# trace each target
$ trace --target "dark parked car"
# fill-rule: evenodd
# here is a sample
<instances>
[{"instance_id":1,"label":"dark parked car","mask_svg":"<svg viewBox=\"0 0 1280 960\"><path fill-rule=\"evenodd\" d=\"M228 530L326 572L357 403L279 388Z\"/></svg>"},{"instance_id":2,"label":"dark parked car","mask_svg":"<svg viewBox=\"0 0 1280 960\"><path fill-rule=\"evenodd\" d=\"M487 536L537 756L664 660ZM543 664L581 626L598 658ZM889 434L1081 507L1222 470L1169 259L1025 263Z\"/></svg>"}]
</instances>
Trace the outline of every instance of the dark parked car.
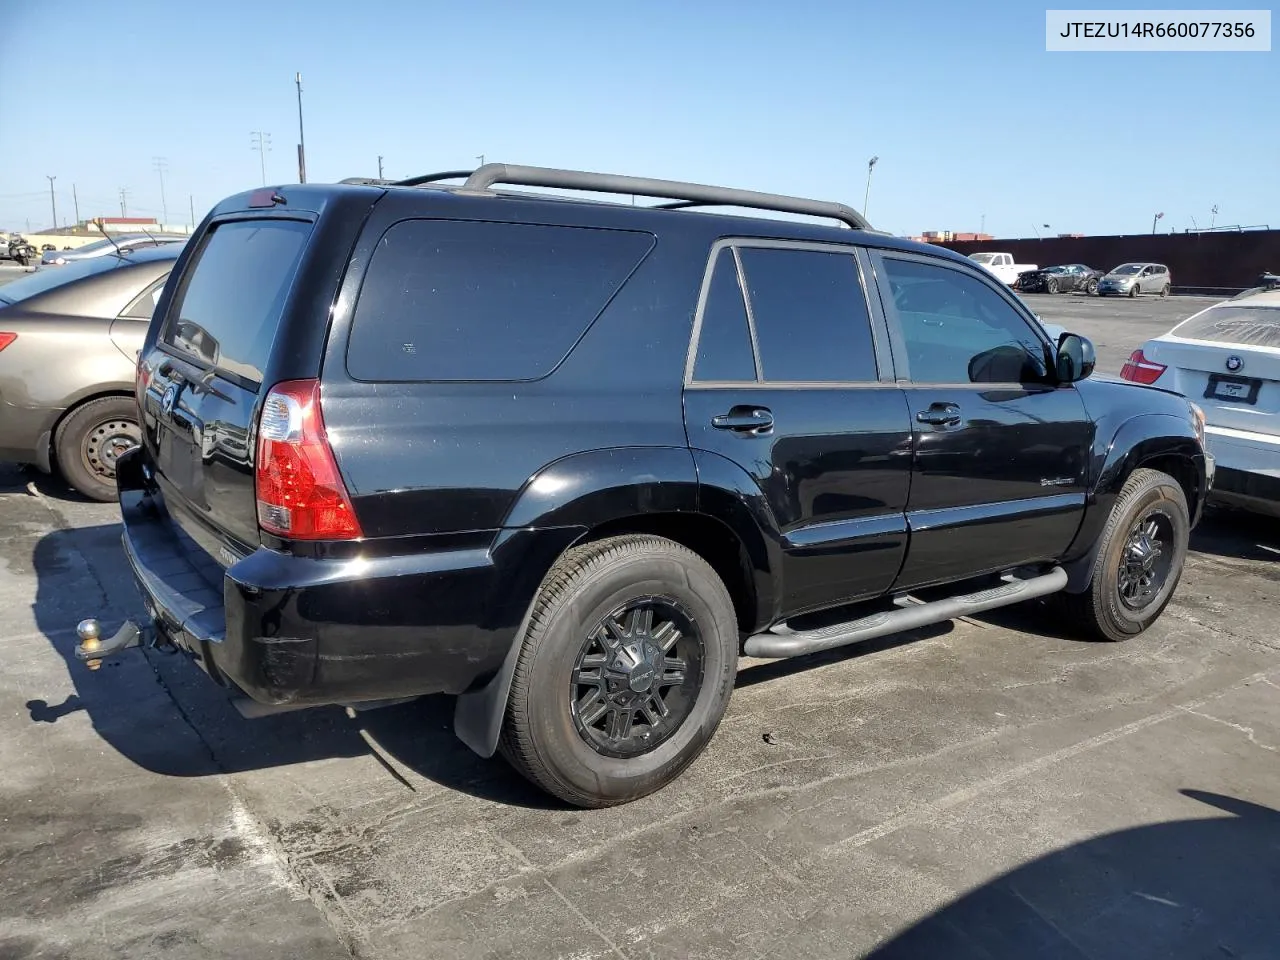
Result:
<instances>
[{"instance_id":1,"label":"dark parked car","mask_svg":"<svg viewBox=\"0 0 1280 960\"><path fill-rule=\"evenodd\" d=\"M112 255L84 260L53 271L38 271L0 287L0 460L32 463L48 474L56 468L80 492L101 501L116 498L115 465L119 455L139 442L137 406L133 398L136 361L157 297L177 257L178 248L170 246L137 251L125 257Z\"/></svg>"},{"instance_id":2,"label":"dark parked car","mask_svg":"<svg viewBox=\"0 0 1280 960\"><path fill-rule=\"evenodd\" d=\"M168 245L186 243L188 236L180 234L161 234L142 233L142 234L105 237L74 249L57 250L46 248L41 258L40 268L59 267L82 260L111 255L128 255L134 251Z\"/></svg>"},{"instance_id":3,"label":"dark parked car","mask_svg":"<svg viewBox=\"0 0 1280 960\"><path fill-rule=\"evenodd\" d=\"M145 341L136 382L144 442L118 465L125 549L154 621L103 637L96 621L82 622L77 657L94 663L149 635L184 650L253 712L309 704L375 704L439 691L458 695L456 733L484 757L498 750L531 781L573 804L604 807L660 789L697 757L716 730L733 689L739 656L790 658L1053 593L1090 635L1122 641L1147 629L1171 599L1212 475L1198 408L1171 392L1093 378L1093 346L1069 332L1054 343L1021 301L979 266L953 252L872 231L845 205L665 181L488 164L452 188L441 174L393 183L278 186L235 196L216 206L180 257ZM494 190L498 183L667 199L663 209ZM679 209L719 204L833 218L851 229Z\"/></svg>"},{"instance_id":4,"label":"dark parked car","mask_svg":"<svg viewBox=\"0 0 1280 960\"><path fill-rule=\"evenodd\" d=\"M1096 293L1099 281L1105 273L1082 264L1068 264L1048 267L1039 270L1026 272L1019 274L1017 288L1020 292L1044 292L1050 294L1080 290L1092 295Z\"/></svg>"}]
</instances>

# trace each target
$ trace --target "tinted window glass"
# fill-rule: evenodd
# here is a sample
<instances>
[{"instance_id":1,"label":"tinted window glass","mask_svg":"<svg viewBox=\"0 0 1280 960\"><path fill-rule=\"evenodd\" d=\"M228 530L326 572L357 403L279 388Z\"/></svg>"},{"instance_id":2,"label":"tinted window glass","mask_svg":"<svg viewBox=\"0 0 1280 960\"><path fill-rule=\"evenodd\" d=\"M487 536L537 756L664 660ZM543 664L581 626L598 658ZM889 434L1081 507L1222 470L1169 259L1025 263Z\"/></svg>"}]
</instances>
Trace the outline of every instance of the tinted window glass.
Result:
<instances>
[{"instance_id":1,"label":"tinted window glass","mask_svg":"<svg viewBox=\"0 0 1280 960\"><path fill-rule=\"evenodd\" d=\"M756 377L749 327L735 259L731 250L723 249L718 255L702 317L693 377L701 381L754 381Z\"/></svg>"},{"instance_id":2,"label":"tinted window glass","mask_svg":"<svg viewBox=\"0 0 1280 960\"><path fill-rule=\"evenodd\" d=\"M740 252L755 327L762 379L773 381L875 381L877 376L869 319L855 260L851 254L765 248L742 248Z\"/></svg>"},{"instance_id":3,"label":"tinted window glass","mask_svg":"<svg viewBox=\"0 0 1280 960\"><path fill-rule=\"evenodd\" d=\"M121 316L138 319L150 320L154 313L157 302L163 289L164 280L155 283L141 294L121 312Z\"/></svg>"},{"instance_id":4,"label":"tinted window glass","mask_svg":"<svg viewBox=\"0 0 1280 960\"><path fill-rule=\"evenodd\" d=\"M200 362L258 385L267 363L279 318L311 225L295 221L275 220L230 221L214 227L185 278L185 287L170 310L164 342Z\"/></svg>"},{"instance_id":5,"label":"tinted window glass","mask_svg":"<svg viewBox=\"0 0 1280 960\"><path fill-rule=\"evenodd\" d=\"M1044 342L1004 298L985 283L965 273L944 267L885 257L884 269L907 349L910 378L917 382L950 383L983 382L1026 383L1043 381L1048 373Z\"/></svg>"},{"instance_id":6,"label":"tinted window glass","mask_svg":"<svg viewBox=\"0 0 1280 960\"><path fill-rule=\"evenodd\" d=\"M1241 306L1217 306L1180 324L1172 332L1177 337L1215 342L1257 346L1280 347L1280 308Z\"/></svg>"},{"instance_id":7,"label":"tinted window glass","mask_svg":"<svg viewBox=\"0 0 1280 960\"><path fill-rule=\"evenodd\" d=\"M524 380L545 376L563 359L654 244L651 234L542 225L414 220L392 225L379 243L362 284L347 355L348 370L357 380L380 381Z\"/></svg>"}]
</instances>

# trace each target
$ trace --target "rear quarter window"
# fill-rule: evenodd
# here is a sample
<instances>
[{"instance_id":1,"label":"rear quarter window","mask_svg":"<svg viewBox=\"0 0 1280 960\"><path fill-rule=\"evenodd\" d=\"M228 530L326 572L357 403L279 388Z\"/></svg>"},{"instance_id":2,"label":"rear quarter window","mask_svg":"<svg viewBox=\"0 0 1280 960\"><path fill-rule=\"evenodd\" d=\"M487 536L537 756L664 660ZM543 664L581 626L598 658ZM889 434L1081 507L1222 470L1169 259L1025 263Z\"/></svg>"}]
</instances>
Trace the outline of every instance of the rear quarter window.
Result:
<instances>
[{"instance_id":1,"label":"rear quarter window","mask_svg":"<svg viewBox=\"0 0 1280 960\"><path fill-rule=\"evenodd\" d=\"M174 303L170 308L162 342L203 366L210 366L257 387L266 368L277 328L311 225L301 221L263 219L225 222L214 226L202 243L200 251L185 272Z\"/></svg>"},{"instance_id":2,"label":"rear quarter window","mask_svg":"<svg viewBox=\"0 0 1280 960\"><path fill-rule=\"evenodd\" d=\"M655 238L649 233L586 228L489 222L409 220L391 226L379 242L361 286L347 352L348 374L361 381L465 381L530 380L547 375L566 356L653 247Z\"/></svg>"},{"instance_id":3,"label":"rear quarter window","mask_svg":"<svg viewBox=\"0 0 1280 960\"><path fill-rule=\"evenodd\" d=\"M1280 347L1280 307L1254 307L1241 305L1214 307L1174 328L1173 335L1182 338L1221 343L1269 347Z\"/></svg>"}]
</instances>

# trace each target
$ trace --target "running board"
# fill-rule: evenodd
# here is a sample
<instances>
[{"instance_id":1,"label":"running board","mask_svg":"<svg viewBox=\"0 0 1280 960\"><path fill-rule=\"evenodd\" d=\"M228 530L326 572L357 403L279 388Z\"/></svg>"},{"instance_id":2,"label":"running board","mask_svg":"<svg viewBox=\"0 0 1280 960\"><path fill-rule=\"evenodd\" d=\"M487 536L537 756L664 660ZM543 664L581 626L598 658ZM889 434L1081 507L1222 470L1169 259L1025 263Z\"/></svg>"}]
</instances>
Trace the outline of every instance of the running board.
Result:
<instances>
[{"instance_id":1,"label":"running board","mask_svg":"<svg viewBox=\"0 0 1280 960\"><path fill-rule=\"evenodd\" d=\"M769 659L780 659L809 654L942 622L1058 592L1066 586L1069 577L1062 568L1056 566L1047 573L1028 579L1005 576L1001 585L984 590L870 615L856 620L807 631L795 631L782 624L747 639L744 648L746 656Z\"/></svg>"}]
</instances>

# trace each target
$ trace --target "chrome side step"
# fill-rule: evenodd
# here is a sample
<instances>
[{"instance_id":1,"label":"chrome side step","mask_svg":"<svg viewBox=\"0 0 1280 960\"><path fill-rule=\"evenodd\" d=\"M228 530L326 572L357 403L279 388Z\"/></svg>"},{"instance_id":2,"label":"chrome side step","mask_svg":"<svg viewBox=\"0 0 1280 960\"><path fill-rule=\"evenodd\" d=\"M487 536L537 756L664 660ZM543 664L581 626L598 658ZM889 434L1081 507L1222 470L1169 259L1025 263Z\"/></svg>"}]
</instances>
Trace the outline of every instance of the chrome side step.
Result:
<instances>
[{"instance_id":1,"label":"chrome side step","mask_svg":"<svg viewBox=\"0 0 1280 960\"><path fill-rule=\"evenodd\" d=\"M1027 579L1017 579L1011 575L1004 577L1001 585L979 591L874 614L855 620L806 631L795 631L782 624L748 638L743 649L747 656L771 659L781 659L824 651L849 644L942 622L1058 592L1066 586L1069 577L1062 568L1056 566L1045 574Z\"/></svg>"}]
</instances>

